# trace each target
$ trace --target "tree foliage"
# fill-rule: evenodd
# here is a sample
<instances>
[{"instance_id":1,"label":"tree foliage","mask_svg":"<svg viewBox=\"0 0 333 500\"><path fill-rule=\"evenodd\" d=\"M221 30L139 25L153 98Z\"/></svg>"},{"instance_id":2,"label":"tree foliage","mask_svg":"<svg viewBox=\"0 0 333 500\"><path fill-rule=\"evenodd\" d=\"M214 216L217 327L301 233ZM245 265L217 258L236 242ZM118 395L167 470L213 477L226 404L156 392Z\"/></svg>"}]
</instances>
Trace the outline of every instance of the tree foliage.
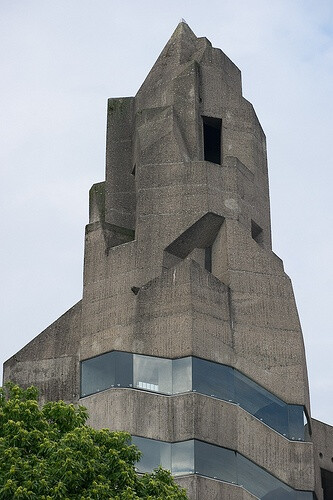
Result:
<instances>
[{"instance_id":1,"label":"tree foliage","mask_svg":"<svg viewBox=\"0 0 333 500\"><path fill-rule=\"evenodd\" d=\"M106 429L96 430L86 425L87 413L85 408L66 404L62 401L46 403L41 409L38 404L38 391L33 386L25 390L13 384L6 384L4 388L0 388L0 499L35 499L46 500L61 499L102 500L106 499L123 500L147 499L152 500L186 500L186 492L175 484L169 472L158 467L152 474L138 475L135 470L135 463L140 459L140 452L131 442L130 434L122 432L112 432Z\"/></svg>"}]
</instances>

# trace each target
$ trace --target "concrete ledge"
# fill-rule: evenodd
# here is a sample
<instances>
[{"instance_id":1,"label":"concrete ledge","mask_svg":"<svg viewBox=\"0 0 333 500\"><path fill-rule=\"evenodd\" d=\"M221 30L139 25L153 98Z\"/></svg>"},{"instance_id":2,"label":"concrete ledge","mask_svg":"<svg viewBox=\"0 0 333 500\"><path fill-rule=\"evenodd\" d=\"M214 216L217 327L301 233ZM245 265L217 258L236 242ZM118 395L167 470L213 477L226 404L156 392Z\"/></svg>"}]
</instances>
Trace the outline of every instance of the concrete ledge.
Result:
<instances>
[{"instance_id":1,"label":"concrete ledge","mask_svg":"<svg viewBox=\"0 0 333 500\"><path fill-rule=\"evenodd\" d=\"M241 487L220 481L196 475L188 475L190 476L178 477L177 476L176 481L179 485L187 490L187 493L190 500L202 500L206 499L215 500L253 500L257 498Z\"/></svg>"}]
</instances>

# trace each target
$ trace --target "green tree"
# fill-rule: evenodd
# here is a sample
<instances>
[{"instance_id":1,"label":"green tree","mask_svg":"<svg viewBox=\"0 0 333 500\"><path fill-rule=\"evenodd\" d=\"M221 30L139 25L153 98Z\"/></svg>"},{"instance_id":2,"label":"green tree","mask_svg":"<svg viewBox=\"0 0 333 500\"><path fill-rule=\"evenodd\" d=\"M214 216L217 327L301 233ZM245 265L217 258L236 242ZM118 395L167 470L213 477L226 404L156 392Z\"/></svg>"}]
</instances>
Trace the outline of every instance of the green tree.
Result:
<instances>
[{"instance_id":1,"label":"green tree","mask_svg":"<svg viewBox=\"0 0 333 500\"><path fill-rule=\"evenodd\" d=\"M0 391L0 499L35 499L46 500L61 499L102 500L106 499L121 500L150 499L186 500L186 492L176 485L169 472L159 468L150 474L138 475L135 471L135 463L140 459L140 452L131 442L130 434L122 432L112 432L106 429L96 430L86 425L87 413L85 408L66 404L62 401L46 403L41 409L38 404L38 391L33 386L25 390L13 384L6 384Z\"/></svg>"}]
</instances>

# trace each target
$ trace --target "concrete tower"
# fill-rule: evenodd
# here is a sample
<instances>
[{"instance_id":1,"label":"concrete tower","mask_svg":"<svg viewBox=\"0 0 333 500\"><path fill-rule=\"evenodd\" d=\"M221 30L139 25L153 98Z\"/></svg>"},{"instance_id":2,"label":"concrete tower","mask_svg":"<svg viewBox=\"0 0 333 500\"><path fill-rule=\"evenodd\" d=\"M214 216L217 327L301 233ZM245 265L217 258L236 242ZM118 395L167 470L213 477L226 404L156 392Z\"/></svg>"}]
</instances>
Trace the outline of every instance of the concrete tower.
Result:
<instances>
[{"instance_id":1,"label":"concrete tower","mask_svg":"<svg viewBox=\"0 0 333 500\"><path fill-rule=\"evenodd\" d=\"M272 252L265 136L252 106L242 95L240 71L220 49L213 48L207 38L197 38L185 22L178 26L135 97L110 99L108 103L106 162L106 180L93 186L90 192L90 221L86 228L83 299L4 364L4 377L24 385L33 383L39 387L42 399L62 399L88 407L91 426L129 431L144 454L139 470L148 470L160 463L171 470L193 499L311 499L315 490L319 500L323 498L321 478L327 495L332 481L333 435L329 426L311 420L306 364L302 334L290 280L284 271L282 260Z\"/></svg>"}]
</instances>

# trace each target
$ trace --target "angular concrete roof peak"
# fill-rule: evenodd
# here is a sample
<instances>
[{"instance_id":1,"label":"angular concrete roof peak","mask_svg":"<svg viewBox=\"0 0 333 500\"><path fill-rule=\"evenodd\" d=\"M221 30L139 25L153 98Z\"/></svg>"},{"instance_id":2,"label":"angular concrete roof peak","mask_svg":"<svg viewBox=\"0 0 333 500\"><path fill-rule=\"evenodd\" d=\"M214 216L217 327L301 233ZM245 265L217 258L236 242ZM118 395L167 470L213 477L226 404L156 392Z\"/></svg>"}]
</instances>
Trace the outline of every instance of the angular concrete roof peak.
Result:
<instances>
[{"instance_id":1,"label":"angular concrete roof peak","mask_svg":"<svg viewBox=\"0 0 333 500\"><path fill-rule=\"evenodd\" d=\"M174 31L161 53L157 60L155 64L159 64L164 59L164 66L167 58L168 63L172 61L176 64L181 64L189 60L196 49L197 38L196 36L188 25L184 20L181 20Z\"/></svg>"},{"instance_id":2,"label":"angular concrete roof peak","mask_svg":"<svg viewBox=\"0 0 333 500\"><path fill-rule=\"evenodd\" d=\"M176 45L180 46L185 43L188 44L195 44L197 40L197 37L186 22L186 21L182 19L177 26L166 45L162 53L163 53L166 48L171 45Z\"/></svg>"},{"instance_id":3,"label":"angular concrete roof peak","mask_svg":"<svg viewBox=\"0 0 333 500\"><path fill-rule=\"evenodd\" d=\"M197 39L196 35L194 33L189 26L187 22L183 19L181 19L171 37L170 40L179 34L190 37L193 41Z\"/></svg>"},{"instance_id":4,"label":"angular concrete roof peak","mask_svg":"<svg viewBox=\"0 0 333 500\"><path fill-rule=\"evenodd\" d=\"M160 82L164 81L164 85L171 81L174 76L179 73L180 65L184 64L192 60L197 48L197 43L198 39L186 22L182 19L177 26L155 63L138 93L140 94L146 90L150 92L153 87L156 94L157 91L157 87L163 87Z\"/></svg>"}]
</instances>

